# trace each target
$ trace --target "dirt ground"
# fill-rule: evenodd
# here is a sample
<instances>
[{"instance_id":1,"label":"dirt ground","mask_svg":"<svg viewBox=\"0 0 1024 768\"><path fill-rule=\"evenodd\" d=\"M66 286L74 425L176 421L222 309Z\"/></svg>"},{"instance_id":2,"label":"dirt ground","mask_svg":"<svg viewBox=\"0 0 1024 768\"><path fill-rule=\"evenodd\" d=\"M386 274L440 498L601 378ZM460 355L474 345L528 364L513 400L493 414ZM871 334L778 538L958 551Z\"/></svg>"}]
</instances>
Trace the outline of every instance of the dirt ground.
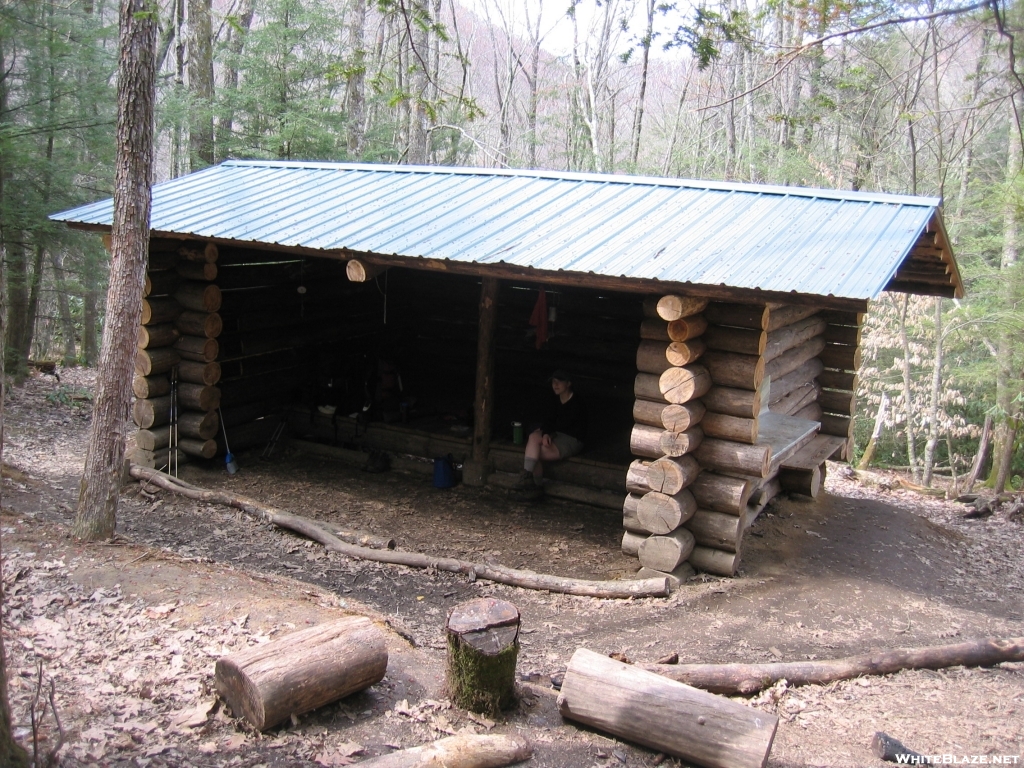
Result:
<instances>
[{"instance_id":1,"label":"dirt ground","mask_svg":"<svg viewBox=\"0 0 1024 768\"><path fill-rule=\"evenodd\" d=\"M2 527L6 600L3 617L18 735L32 742L31 704L45 702L50 683L66 741L60 753L63 765L164 766L343 765L466 730L523 733L534 743L536 767L683 765L647 750L561 720L549 682L580 646L646 663L677 651L682 662L766 661L834 658L879 649L1024 635L1024 526L1001 519L963 521L959 504L863 487L832 467L826 493L814 503L780 499L761 515L745 540L743 564L738 578L695 577L669 598L620 601L537 593L451 574L353 561L225 508L200 504L131 483L123 493L114 543L82 546L69 537L88 424L90 372L66 371L62 382L36 377L12 392L7 408ZM234 477L218 466L183 468L183 478L200 486L229 489L288 510L396 538L399 548L588 578L617 579L635 571L637 563L619 553L620 514L552 500L526 507L482 488L433 489L429 474L397 471L375 474L285 448L267 461L244 454ZM920 752L967 757L1020 756L1024 739L1024 662L985 669L923 670L794 689L781 685L747 702L782 718L768 766L877 766L868 745L880 729ZM371 616L387 634L389 664L386 679L368 690L261 735L230 715L213 693L213 664L219 656L349 612ZM520 607L523 623L519 676L528 686L517 709L496 723L451 707L443 692L444 619L452 605L479 596L498 596ZM59 736L48 711L35 731L40 750L51 748Z\"/></svg>"}]
</instances>

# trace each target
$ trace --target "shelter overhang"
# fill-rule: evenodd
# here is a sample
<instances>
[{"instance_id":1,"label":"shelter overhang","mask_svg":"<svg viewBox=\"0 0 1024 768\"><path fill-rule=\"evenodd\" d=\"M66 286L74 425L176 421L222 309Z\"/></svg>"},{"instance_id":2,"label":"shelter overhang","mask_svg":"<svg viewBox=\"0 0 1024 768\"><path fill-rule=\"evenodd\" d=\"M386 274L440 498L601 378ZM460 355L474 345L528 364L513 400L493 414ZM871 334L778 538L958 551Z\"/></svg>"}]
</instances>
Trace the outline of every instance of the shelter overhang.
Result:
<instances>
[{"instance_id":1,"label":"shelter overhang","mask_svg":"<svg viewBox=\"0 0 1024 768\"><path fill-rule=\"evenodd\" d=\"M638 292L680 292L730 301L812 303L860 311L883 290L953 297L963 297L963 283L943 227L939 199L841 191L611 175L508 170L259 161L230 161L153 187L153 236L203 239L224 244L328 258L361 258L377 264ZM109 199L50 217L77 228L109 231L113 206Z\"/></svg>"}]
</instances>

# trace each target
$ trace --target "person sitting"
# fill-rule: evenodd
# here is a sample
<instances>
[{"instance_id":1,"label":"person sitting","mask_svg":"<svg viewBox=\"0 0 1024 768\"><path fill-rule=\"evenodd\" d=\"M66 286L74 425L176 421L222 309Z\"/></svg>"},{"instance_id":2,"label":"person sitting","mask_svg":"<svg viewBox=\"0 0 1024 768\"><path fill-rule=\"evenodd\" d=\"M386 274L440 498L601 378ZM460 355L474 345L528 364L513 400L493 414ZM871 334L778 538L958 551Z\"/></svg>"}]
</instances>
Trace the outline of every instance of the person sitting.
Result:
<instances>
[{"instance_id":1,"label":"person sitting","mask_svg":"<svg viewBox=\"0 0 1024 768\"><path fill-rule=\"evenodd\" d=\"M588 420L585 402L574 392L570 374L560 368L549 378L554 396L548 402L544 418L540 426L530 434L525 448L524 469L516 488L541 493L543 489L543 462L557 461L576 455L582 451L586 437Z\"/></svg>"}]
</instances>

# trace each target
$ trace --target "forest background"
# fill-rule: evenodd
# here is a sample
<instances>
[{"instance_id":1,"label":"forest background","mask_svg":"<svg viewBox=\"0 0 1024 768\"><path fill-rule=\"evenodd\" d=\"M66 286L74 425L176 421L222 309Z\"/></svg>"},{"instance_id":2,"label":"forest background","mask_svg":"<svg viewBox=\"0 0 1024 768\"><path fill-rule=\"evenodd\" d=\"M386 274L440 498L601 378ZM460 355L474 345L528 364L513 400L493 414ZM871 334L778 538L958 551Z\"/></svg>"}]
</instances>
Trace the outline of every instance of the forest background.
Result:
<instances>
[{"instance_id":1,"label":"forest background","mask_svg":"<svg viewBox=\"0 0 1024 768\"><path fill-rule=\"evenodd\" d=\"M985 467L992 485L1021 487L1024 389L1024 277L1018 254L1024 195L1021 147L1024 81L1016 67L1015 39L1024 23L1017 6L996 0L970 5L842 0L730 0L698 7L643 0L323 0L159 0L157 180L174 177L232 157L555 169L711 179L939 196L969 297L961 301L884 293L867 316L860 383L857 451L864 451L877 416L885 428L870 449L876 463L907 468L927 486L937 474L962 476L976 457L985 419L993 423L996 442ZM117 6L115 0L0 0L0 229L8 375L25 376L30 359L95 364L109 259L99 239L49 221L46 215L113 194Z\"/></svg>"}]
</instances>

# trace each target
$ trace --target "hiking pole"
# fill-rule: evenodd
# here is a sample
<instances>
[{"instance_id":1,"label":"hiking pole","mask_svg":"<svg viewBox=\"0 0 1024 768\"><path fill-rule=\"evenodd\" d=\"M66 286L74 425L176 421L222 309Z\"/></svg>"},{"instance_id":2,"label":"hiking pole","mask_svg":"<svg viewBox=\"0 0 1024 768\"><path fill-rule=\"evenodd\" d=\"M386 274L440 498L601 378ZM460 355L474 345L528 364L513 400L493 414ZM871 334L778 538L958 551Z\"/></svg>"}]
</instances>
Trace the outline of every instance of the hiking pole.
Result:
<instances>
[{"instance_id":1,"label":"hiking pole","mask_svg":"<svg viewBox=\"0 0 1024 768\"><path fill-rule=\"evenodd\" d=\"M178 446L178 390L177 365L171 371L171 402L169 447L168 466L174 477L178 478L178 458L177 454Z\"/></svg>"},{"instance_id":2,"label":"hiking pole","mask_svg":"<svg viewBox=\"0 0 1024 768\"><path fill-rule=\"evenodd\" d=\"M237 472L238 467L231 452L226 431L226 427L221 409L218 407L217 411L219 416L225 443L226 452L225 461L225 467L229 475Z\"/></svg>"}]
</instances>

